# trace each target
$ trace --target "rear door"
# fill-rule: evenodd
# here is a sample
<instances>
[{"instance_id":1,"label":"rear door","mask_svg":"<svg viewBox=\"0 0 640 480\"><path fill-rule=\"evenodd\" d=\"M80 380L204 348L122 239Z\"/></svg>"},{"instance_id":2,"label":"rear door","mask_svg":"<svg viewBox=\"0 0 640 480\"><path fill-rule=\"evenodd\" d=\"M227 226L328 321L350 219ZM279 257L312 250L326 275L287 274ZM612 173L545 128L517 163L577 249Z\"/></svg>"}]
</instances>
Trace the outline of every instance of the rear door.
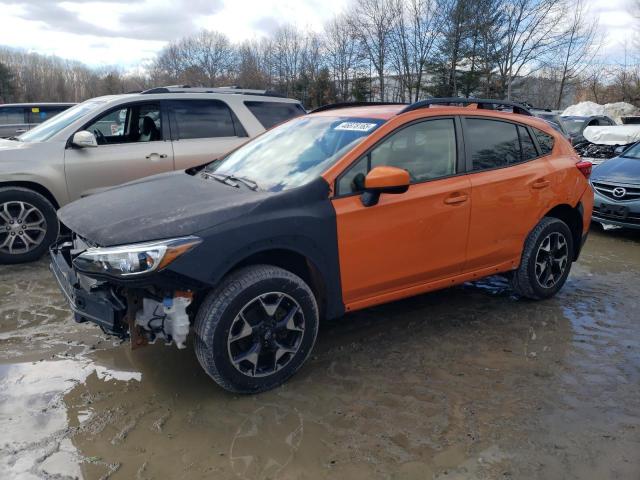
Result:
<instances>
[{"instance_id":1,"label":"rear door","mask_svg":"<svg viewBox=\"0 0 640 480\"><path fill-rule=\"evenodd\" d=\"M172 100L167 102L171 124L171 133L175 158L175 169L184 169L204 164L218 158L243 143L247 140L247 134L240 122L227 104L220 100L210 99L187 99L185 100Z\"/></svg>"},{"instance_id":2,"label":"rear door","mask_svg":"<svg viewBox=\"0 0 640 480\"><path fill-rule=\"evenodd\" d=\"M139 102L121 105L97 116L79 130L88 130L96 136L98 143L97 148L77 148L69 145L65 151L65 171L67 179L67 186L70 198L74 199L94 193L106 187L117 185L146 176L173 170L174 165L172 145L166 126L166 119L161 108L161 102Z\"/></svg>"},{"instance_id":3,"label":"rear door","mask_svg":"<svg viewBox=\"0 0 640 480\"><path fill-rule=\"evenodd\" d=\"M0 107L0 138L6 138L19 135L27 131L28 129L25 107L9 106L7 107Z\"/></svg>"},{"instance_id":4,"label":"rear door","mask_svg":"<svg viewBox=\"0 0 640 480\"><path fill-rule=\"evenodd\" d=\"M336 196L333 200L337 221L341 278L344 301L349 308L358 308L402 295L402 290L459 274L464 266L470 211L470 181L463 173L464 165L457 160L463 158L462 148L454 117L421 120L401 128L381 141L339 177L336 183ZM382 194L378 204L370 207L363 206L361 196L364 177L373 168L385 165L409 170L412 183L407 192L402 194Z\"/></svg>"},{"instance_id":5,"label":"rear door","mask_svg":"<svg viewBox=\"0 0 640 480\"><path fill-rule=\"evenodd\" d=\"M465 271L475 271L514 262L514 267L518 264L526 237L546 211L553 198L550 179L551 167L546 158L541 155L528 127L507 121L478 117L468 117L463 119L465 145L471 190L471 217Z\"/></svg>"}]
</instances>

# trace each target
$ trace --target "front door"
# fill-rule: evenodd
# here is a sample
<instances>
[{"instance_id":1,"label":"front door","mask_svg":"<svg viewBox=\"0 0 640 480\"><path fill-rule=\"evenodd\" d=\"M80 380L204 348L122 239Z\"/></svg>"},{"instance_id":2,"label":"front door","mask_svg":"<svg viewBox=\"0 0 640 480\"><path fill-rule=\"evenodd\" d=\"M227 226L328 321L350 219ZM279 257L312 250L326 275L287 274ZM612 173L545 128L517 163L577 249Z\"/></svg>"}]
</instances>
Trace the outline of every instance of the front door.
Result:
<instances>
[{"instance_id":1,"label":"front door","mask_svg":"<svg viewBox=\"0 0 640 480\"><path fill-rule=\"evenodd\" d=\"M344 301L348 309L355 304L377 303L373 298L400 292L404 289L461 274L464 263L470 212L470 182L465 175L456 175L459 171L455 122L453 118L438 118L419 122L405 127L386 138L338 178L336 196L333 201L336 212L342 288ZM412 183L405 194L383 194L376 206L364 207L360 198L364 176L373 168L382 165L395 166L409 171Z\"/></svg>"},{"instance_id":2,"label":"front door","mask_svg":"<svg viewBox=\"0 0 640 480\"><path fill-rule=\"evenodd\" d=\"M65 150L65 170L69 195L72 200L94 193L102 189L154 174L170 171L174 169L173 149L170 139L166 138L159 102L124 105L101 115L84 128L96 136L98 148L78 148L71 146Z\"/></svg>"}]
</instances>

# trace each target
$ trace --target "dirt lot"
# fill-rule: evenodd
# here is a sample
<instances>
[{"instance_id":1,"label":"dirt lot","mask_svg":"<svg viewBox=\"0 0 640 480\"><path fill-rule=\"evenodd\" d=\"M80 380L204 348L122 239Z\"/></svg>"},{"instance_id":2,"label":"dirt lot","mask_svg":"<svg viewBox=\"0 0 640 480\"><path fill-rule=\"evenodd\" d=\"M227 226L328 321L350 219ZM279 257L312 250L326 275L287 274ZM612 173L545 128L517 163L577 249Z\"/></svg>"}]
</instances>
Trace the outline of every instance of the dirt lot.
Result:
<instances>
[{"instance_id":1,"label":"dirt lot","mask_svg":"<svg viewBox=\"0 0 640 480\"><path fill-rule=\"evenodd\" d=\"M183 351L158 345L134 352L101 335L96 326L74 324L44 262L16 267L0 267L0 468L3 478L171 478L312 479L321 478L476 479L640 479L640 234L595 231L560 296L538 304L513 298L502 279L496 278L364 311L324 325L314 355L300 373L283 388L259 396L237 397L223 392L202 372L191 349Z\"/></svg>"}]
</instances>

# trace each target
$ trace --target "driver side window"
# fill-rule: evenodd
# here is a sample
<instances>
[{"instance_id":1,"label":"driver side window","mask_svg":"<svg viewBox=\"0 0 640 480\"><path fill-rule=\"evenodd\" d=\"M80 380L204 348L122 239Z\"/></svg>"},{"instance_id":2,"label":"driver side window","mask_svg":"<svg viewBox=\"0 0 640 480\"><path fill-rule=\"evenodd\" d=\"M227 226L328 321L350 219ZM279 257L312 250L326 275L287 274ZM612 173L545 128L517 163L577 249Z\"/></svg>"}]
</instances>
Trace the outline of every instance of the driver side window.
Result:
<instances>
[{"instance_id":1,"label":"driver side window","mask_svg":"<svg viewBox=\"0 0 640 480\"><path fill-rule=\"evenodd\" d=\"M400 130L381 142L349 169L338 181L337 194L346 194L359 192L364 189L364 178L371 169L380 166L392 166L407 170L410 174L412 183L416 183L456 174L456 137L454 119L440 119L428 120L413 124Z\"/></svg>"},{"instance_id":2,"label":"driver side window","mask_svg":"<svg viewBox=\"0 0 640 480\"><path fill-rule=\"evenodd\" d=\"M93 122L85 129L94 134L99 145L105 145L131 143L146 142L162 140L162 130L160 104L155 103L149 104L134 104L107 113Z\"/></svg>"}]
</instances>

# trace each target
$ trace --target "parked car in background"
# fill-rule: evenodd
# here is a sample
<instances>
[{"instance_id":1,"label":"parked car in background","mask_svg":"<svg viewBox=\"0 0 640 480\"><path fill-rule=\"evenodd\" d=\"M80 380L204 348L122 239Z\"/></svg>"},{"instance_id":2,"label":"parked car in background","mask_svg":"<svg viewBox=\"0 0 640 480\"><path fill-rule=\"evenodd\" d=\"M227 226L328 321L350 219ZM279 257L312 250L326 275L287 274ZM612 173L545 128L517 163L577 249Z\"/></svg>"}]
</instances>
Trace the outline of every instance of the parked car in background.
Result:
<instances>
[{"instance_id":1,"label":"parked car in background","mask_svg":"<svg viewBox=\"0 0 640 480\"><path fill-rule=\"evenodd\" d=\"M640 143L636 143L624 151L620 156L610 159L603 163L594 170L591 178L591 182L595 192L593 215L593 220L602 224L609 224L636 229L640 229Z\"/></svg>"},{"instance_id":2,"label":"parked car in background","mask_svg":"<svg viewBox=\"0 0 640 480\"><path fill-rule=\"evenodd\" d=\"M612 126L617 125L615 121L609 117L602 115L595 116L561 116L560 119L564 128L568 134L572 145L577 145L585 141L583 134L585 129L590 126Z\"/></svg>"},{"instance_id":3,"label":"parked car in background","mask_svg":"<svg viewBox=\"0 0 640 480\"><path fill-rule=\"evenodd\" d=\"M41 123L52 118L56 115L76 104L72 103L19 103L17 104L0 104L0 138L7 138L17 136L22 134Z\"/></svg>"},{"instance_id":4,"label":"parked car in background","mask_svg":"<svg viewBox=\"0 0 640 480\"><path fill-rule=\"evenodd\" d=\"M640 141L640 125L636 124L628 124L626 125L604 126L590 126L586 128L583 133L585 141L578 144L574 145L574 149L584 160L589 161L594 165L594 168L604 162L621 154L634 144Z\"/></svg>"},{"instance_id":5,"label":"parked car in background","mask_svg":"<svg viewBox=\"0 0 640 480\"><path fill-rule=\"evenodd\" d=\"M317 337L319 320L499 273L507 274L516 293L530 299L546 299L559 292L579 254L590 224L594 194L587 180L592 164L582 161L562 135L515 103L473 99L430 99L407 105L326 106L277 127L203 168L165 174L124 185L72 203L59 211L59 219L72 232L51 248L51 267L79 322L91 321L113 336L130 337L134 348L160 339L184 349L191 325L195 334L195 351L202 368L222 387L233 392L254 393L274 388L295 373L310 355ZM496 104L510 107L513 113L491 109Z\"/></svg>"},{"instance_id":6,"label":"parked car in background","mask_svg":"<svg viewBox=\"0 0 640 480\"><path fill-rule=\"evenodd\" d=\"M569 138L569 135L562 123L559 113L551 110L541 109L532 109L530 110L533 115L546 121L555 129L561 133L566 137Z\"/></svg>"},{"instance_id":7,"label":"parked car in background","mask_svg":"<svg viewBox=\"0 0 640 480\"><path fill-rule=\"evenodd\" d=\"M75 199L92 194L105 188L157 173L186 169L209 162L276 124L306 113L299 101L285 98L264 91L229 88L210 88L162 87L135 94L126 94L94 98L69 109L47 122L12 140L0 140L0 263L14 263L38 259L59 234L55 210Z\"/></svg>"}]
</instances>

